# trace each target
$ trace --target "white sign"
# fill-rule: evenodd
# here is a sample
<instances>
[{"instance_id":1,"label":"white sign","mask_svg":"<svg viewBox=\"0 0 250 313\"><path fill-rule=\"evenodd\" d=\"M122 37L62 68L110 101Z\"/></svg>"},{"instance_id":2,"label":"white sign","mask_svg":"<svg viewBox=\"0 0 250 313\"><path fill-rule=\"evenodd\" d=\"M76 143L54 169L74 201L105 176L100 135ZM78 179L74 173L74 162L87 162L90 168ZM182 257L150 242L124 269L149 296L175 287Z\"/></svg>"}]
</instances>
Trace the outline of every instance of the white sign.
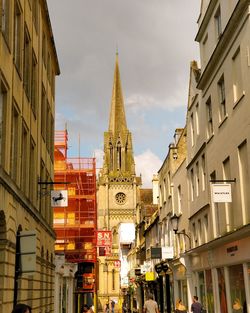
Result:
<instances>
[{"instance_id":1,"label":"white sign","mask_svg":"<svg viewBox=\"0 0 250 313\"><path fill-rule=\"evenodd\" d=\"M68 191L66 190L52 190L51 193L51 206L54 207L67 207L68 205Z\"/></svg>"},{"instance_id":2,"label":"white sign","mask_svg":"<svg viewBox=\"0 0 250 313\"><path fill-rule=\"evenodd\" d=\"M219 203L232 202L231 185L232 184L213 184L211 185L212 197L212 201L215 203Z\"/></svg>"},{"instance_id":3,"label":"white sign","mask_svg":"<svg viewBox=\"0 0 250 313\"><path fill-rule=\"evenodd\" d=\"M174 255L174 251L173 246L165 246L167 247L162 247L162 259L173 259Z\"/></svg>"},{"instance_id":4,"label":"white sign","mask_svg":"<svg viewBox=\"0 0 250 313\"><path fill-rule=\"evenodd\" d=\"M20 249L21 267L21 271L24 275L25 273L30 275L35 273L36 271L36 232L34 231L21 231L19 237L20 235Z\"/></svg>"}]
</instances>

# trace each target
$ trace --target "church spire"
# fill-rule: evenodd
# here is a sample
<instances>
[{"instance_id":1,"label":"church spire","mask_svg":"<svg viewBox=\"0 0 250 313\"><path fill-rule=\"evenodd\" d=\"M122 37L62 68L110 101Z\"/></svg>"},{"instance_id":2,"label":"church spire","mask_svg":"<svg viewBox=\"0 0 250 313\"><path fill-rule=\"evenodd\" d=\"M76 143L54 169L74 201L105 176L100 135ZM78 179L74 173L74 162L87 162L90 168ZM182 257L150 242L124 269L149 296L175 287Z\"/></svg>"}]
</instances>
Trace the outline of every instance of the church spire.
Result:
<instances>
[{"instance_id":1,"label":"church spire","mask_svg":"<svg viewBox=\"0 0 250 313\"><path fill-rule=\"evenodd\" d=\"M119 133L123 131L127 131L127 126L125 113L121 83L120 76L118 58L118 51L116 51L116 58L114 76L113 87L112 96L111 107L109 123L109 131L115 134Z\"/></svg>"}]
</instances>

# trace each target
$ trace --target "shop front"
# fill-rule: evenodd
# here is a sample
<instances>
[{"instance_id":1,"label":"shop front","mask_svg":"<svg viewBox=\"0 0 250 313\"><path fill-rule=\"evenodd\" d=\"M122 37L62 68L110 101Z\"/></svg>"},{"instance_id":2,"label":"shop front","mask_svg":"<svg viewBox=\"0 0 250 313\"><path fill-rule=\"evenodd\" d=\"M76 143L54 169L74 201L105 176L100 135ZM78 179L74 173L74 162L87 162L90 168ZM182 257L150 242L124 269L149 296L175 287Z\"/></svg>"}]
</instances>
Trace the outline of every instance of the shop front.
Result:
<instances>
[{"instance_id":1,"label":"shop front","mask_svg":"<svg viewBox=\"0 0 250 313\"><path fill-rule=\"evenodd\" d=\"M250 238L243 238L215 247L216 241L211 245L209 250L197 252L193 251L190 257L191 264L193 273L192 274L194 285L194 291L199 297L200 301L207 312L212 313L219 312L223 313L240 312L250 312L250 252L249 248L250 242Z\"/></svg>"}]
</instances>

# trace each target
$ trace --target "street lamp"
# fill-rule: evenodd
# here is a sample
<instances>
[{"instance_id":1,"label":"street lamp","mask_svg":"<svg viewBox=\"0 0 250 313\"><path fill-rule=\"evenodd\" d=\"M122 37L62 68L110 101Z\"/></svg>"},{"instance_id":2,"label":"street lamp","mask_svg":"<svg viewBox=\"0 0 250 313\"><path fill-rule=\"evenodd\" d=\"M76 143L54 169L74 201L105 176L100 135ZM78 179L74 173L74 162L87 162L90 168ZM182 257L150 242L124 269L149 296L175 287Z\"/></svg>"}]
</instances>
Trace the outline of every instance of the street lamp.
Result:
<instances>
[{"instance_id":1,"label":"street lamp","mask_svg":"<svg viewBox=\"0 0 250 313\"><path fill-rule=\"evenodd\" d=\"M174 215L170 218L172 226L172 228L175 234L177 235L182 234L188 238L189 240L189 247L191 250L191 240L190 236L185 233L185 231L182 231L178 232L179 220L180 216L176 215L176 213L174 213Z\"/></svg>"}]
</instances>

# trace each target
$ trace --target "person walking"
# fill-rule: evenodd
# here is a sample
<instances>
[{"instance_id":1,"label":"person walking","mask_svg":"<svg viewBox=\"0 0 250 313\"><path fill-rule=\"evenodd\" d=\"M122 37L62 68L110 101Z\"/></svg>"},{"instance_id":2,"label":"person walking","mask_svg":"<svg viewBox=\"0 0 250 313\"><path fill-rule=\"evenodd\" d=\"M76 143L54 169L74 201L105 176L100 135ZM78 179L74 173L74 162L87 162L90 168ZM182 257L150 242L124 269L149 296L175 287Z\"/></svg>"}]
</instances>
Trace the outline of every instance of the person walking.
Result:
<instances>
[{"instance_id":1,"label":"person walking","mask_svg":"<svg viewBox=\"0 0 250 313\"><path fill-rule=\"evenodd\" d=\"M201 303L198 302L198 296L193 296L193 302L191 306L191 312L196 313L201 313L202 311L202 307Z\"/></svg>"},{"instance_id":2,"label":"person walking","mask_svg":"<svg viewBox=\"0 0 250 313\"><path fill-rule=\"evenodd\" d=\"M143 313L159 313L158 305L156 301L154 299L153 301L153 296L150 292L150 294L148 294L147 299L144 304L143 311Z\"/></svg>"}]
</instances>

